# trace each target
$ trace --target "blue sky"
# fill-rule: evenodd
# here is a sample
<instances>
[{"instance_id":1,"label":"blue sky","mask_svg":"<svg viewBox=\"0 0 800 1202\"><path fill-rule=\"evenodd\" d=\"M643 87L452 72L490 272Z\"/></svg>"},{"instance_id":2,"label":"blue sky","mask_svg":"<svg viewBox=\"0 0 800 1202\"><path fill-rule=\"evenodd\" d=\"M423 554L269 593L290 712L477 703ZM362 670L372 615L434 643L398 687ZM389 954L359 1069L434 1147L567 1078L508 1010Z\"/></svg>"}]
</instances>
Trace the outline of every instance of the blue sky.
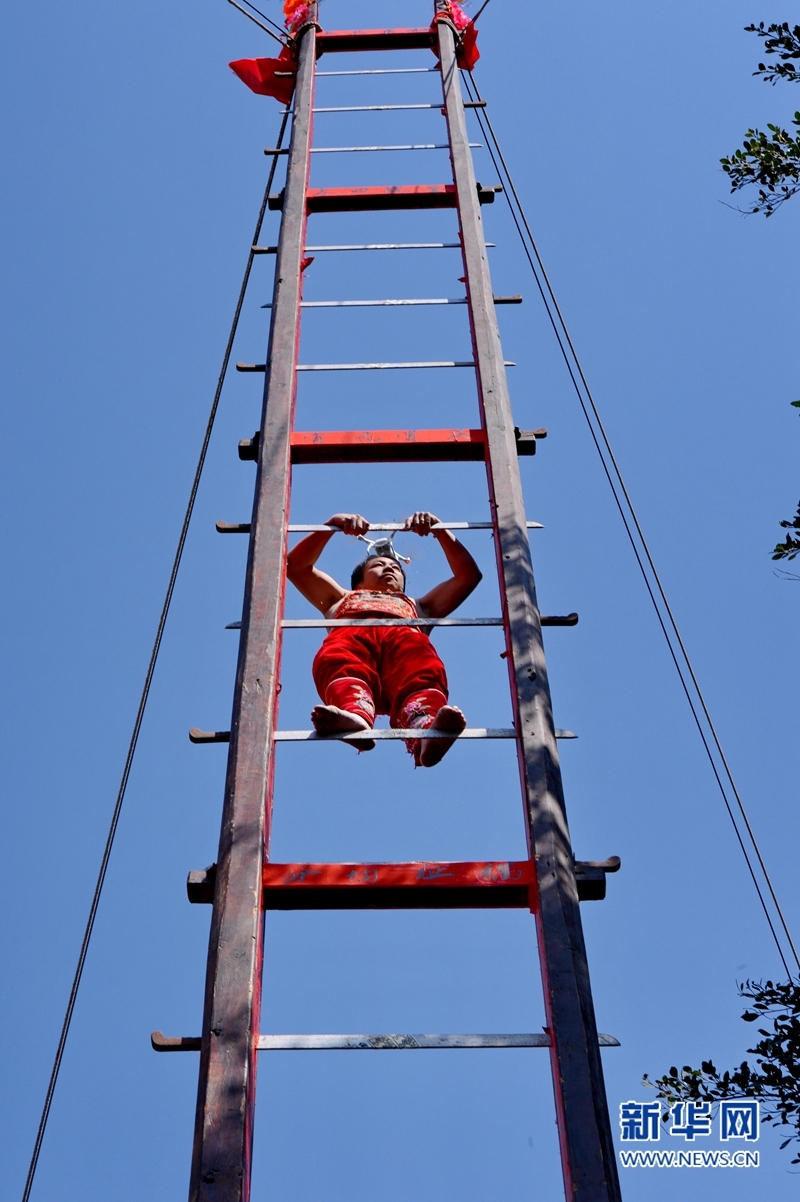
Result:
<instances>
[{"instance_id":1,"label":"blue sky","mask_svg":"<svg viewBox=\"0 0 800 1202\"><path fill-rule=\"evenodd\" d=\"M44 3L4 14L4 389L2 454L4 891L3 1200L19 1196L153 634L264 182L280 106L246 91L226 62L272 51L265 36L221 0L128 6ZM497 0L483 14L477 75L792 927L797 928L797 584L775 578L768 553L799 499L796 346L799 200L766 221L733 211L718 161L752 124L789 123L798 94L751 78L762 50L744 24L798 16L729 2L534 6ZM525 304L499 311L517 424L549 427L549 437L522 467L537 580L544 611L581 613L578 628L545 632L557 723L580 735L561 751L573 843L579 858L623 857L604 902L582 907L599 1025L623 1046L603 1052L610 1106L646 1096L640 1076L711 1056L720 1067L740 1062L754 1030L741 1022L736 980L779 974L779 964L503 204L484 210L496 293L523 292ZM187 727L226 728L238 637L223 627L240 616L245 541L214 534L214 519L248 520L254 475L235 448L259 423L260 379L232 374L225 390L33 1196L37 1199L174 1199L186 1190L196 1085L196 1057L154 1055L148 1032L199 1032L209 911L186 903L184 876L216 858L225 749L189 746ZM547 1053L536 1050L403 1056L261 1054L253 1198L476 1200L511 1194L561 1196ZM532 918L528 914L424 913L269 916L262 1030L281 1032L537 1031L543 1022ZM414 773L398 745L357 758L347 747L282 747L276 776L275 860L490 859L525 855L518 785L510 747L458 746L434 773ZM391 522L422 506L452 520L485 520L487 495L480 465L296 469L293 518L313 522L345 508ZM477 406L468 373L360 375L302 381L298 428L470 425ZM465 313L454 309L306 315L304 361L467 357ZM451 295L461 268L452 251L429 255L319 256L307 275L308 298ZM797 1192L788 1156L767 1130L758 1171L623 1171L626 1200L790 1198ZM498 633L440 631L454 699L474 725L506 725L510 707ZM445 182L446 157L427 155L319 156L317 184ZM315 217L311 241L451 240L451 214ZM442 117L432 112L318 117L319 144L440 140ZM319 104L435 101L436 75L320 80ZM287 635L280 725L307 726L316 633ZM324 0L327 28L428 23L428 4ZM272 260L255 266L233 357L263 361ZM443 570L436 547L407 537L411 593L423 592ZM465 614L497 613L489 536L473 533L470 544L486 573ZM355 546L337 538L322 565L347 573ZM275 240L279 215L267 215L262 242ZM430 65L420 50L390 65ZM478 179L496 180L477 150ZM296 594L286 613L310 616ZM319 68L366 66L342 57Z\"/></svg>"}]
</instances>

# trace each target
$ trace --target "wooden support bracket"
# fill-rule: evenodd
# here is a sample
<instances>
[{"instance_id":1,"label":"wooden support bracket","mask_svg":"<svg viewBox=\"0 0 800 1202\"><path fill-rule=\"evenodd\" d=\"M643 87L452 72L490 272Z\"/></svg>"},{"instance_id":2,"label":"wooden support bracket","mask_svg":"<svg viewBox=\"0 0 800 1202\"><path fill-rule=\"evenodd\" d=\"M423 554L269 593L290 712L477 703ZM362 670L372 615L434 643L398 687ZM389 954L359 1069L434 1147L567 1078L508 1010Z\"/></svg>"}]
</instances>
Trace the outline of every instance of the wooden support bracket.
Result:
<instances>
[{"instance_id":1,"label":"wooden support bracket","mask_svg":"<svg viewBox=\"0 0 800 1202\"><path fill-rule=\"evenodd\" d=\"M575 875L578 888L579 900L604 900L606 895L606 874L619 871L622 862L619 857L615 856L603 861L575 861Z\"/></svg>"},{"instance_id":2,"label":"wooden support bracket","mask_svg":"<svg viewBox=\"0 0 800 1202\"><path fill-rule=\"evenodd\" d=\"M191 728L189 732L189 738L191 742L195 744L216 743L230 743L230 731L224 731L206 732L196 728Z\"/></svg>"},{"instance_id":3,"label":"wooden support bracket","mask_svg":"<svg viewBox=\"0 0 800 1202\"><path fill-rule=\"evenodd\" d=\"M215 524L216 532L222 533L251 534L251 523L230 523L219 520Z\"/></svg>"}]
</instances>

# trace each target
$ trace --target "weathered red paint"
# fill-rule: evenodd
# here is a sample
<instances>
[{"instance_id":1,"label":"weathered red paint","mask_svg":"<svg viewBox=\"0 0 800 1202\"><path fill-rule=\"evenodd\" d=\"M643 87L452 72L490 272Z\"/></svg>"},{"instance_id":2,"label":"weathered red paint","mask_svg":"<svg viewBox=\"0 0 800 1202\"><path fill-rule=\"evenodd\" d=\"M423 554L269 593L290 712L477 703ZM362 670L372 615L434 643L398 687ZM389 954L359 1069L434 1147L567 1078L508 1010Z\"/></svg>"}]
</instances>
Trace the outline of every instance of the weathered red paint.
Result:
<instances>
[{"instance_id":1,"label":"weathered red paint","mask_svg":"<svg viewBox=\"0 0 800 1202\"><path fill-rule=\"evenodd\" d=\"M455 208L457 203L454 184L432 184L428 185L409 185L337 188L309 188L307 194L307 209L309 213L406 209L430 209Z\"/></svg>"},{"instance_id":2,"label":"weathered red paint","mask_svg":"<svg viewBox=\"0 0 800 1202\"><path fill-rule=\"evenodd\" d=\"M490 889L496 886L529 885L535 878L535 865L530 861L452 862L434 862L420 861L403 863L266 863L263 868L263 881L265 889L276 887L301 889L318 888L379 889L389 887L435 887L443 889L470 886Z\"/></svg>"},{"instance_id":3,"label":"weathered red paint","mask_svg":"<svg viewBox=\"0 0 800 1202\"><path fill-rule=\"evenodd\" d=\"M344 463L351 462L444 461L483 461L485 453L485 435L481 429L454 429L414 430L294 431L291 438L292 464Z\"/></svg>"},{"instance_id":4,"label":"weathered red paint","mask_svg":"<svg viewBox=\"0 0 800 1202\"><path fill-rule=\"evenodd\" d=\"M325 31L317 35L317 54L336 52L352 52L382 50L399 50L423 48L433 49L434 43L434 35L430 27L412 28Z\"/></svg>"},{"instance_id":5,"label":"weathered red paint","mask_svg":"<svg viewBox=\"0 0 800 1202\"><path fill-rule=\"evenodd\" d=\"M535 866L531 861L493 862L333 863L265 864L263 868L263 903L266 910L327 909L483 908L530 908L530 891L535 881Z\"/></svg>"}]
</instances>

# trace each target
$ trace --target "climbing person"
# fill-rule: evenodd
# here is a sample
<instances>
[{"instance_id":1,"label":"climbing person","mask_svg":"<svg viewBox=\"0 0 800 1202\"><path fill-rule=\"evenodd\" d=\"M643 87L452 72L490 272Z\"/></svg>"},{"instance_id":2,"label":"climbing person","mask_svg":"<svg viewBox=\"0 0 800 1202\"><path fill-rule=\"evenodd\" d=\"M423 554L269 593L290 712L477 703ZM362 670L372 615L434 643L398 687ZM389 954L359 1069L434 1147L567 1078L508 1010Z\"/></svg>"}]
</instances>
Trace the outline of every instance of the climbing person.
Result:
<instances>
[{"instance_id":1,"label":"climbing person","mask_svg":"<svg viewBox=\"0 0 800 1202\"><path fill-rule=\"evenodd\" d=\"M416 626L338 626L327 635L313 662L313 679L323 703L312 710L312 725L321 733L371 731L376 714L388 714L394 728L451 732L454 738L406 740L416 766L430 767L438 763L467 724L461 709L448 704L448 687L445 668L425 632ZM308 534L288 555L287 576L304 597L328 619L447 617L471 594L481 579L481 572L465 547L429 511L417 511L406 520L403 529L424 537L432 534L441 547L453 575L416 600L405 595L405 574L390 538L372 542L366 536L370 525L362 515L339 513L326 520L330 531ZM353 569L350 590L314 566L336 529L369 543L369 555ZM353 743L361 751L374 749L375 741L365 738Z\"/></svg>"}]
</instances>

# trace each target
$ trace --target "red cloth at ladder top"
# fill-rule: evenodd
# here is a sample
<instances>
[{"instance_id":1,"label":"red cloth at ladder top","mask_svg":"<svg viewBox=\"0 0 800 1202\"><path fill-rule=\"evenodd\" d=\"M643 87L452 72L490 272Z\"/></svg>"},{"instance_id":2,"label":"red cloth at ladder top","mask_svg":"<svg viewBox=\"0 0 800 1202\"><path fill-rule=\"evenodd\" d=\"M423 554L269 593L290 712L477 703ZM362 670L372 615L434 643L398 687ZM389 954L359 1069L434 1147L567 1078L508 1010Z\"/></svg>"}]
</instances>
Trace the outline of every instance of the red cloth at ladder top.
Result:
<instances>
[{"instance_id":1,"label":"red cloth at ladder top","mask_svg":"<svg viewBox=\"0 0 800 1202\"><path fill-rule=\"evenodd\" d=\"M295 85L296 61L289 48L285 47L278 58L261 58L237 60L229 63L230 68L254 93L270 96L287 105L291 102Z\"/></svg>"},{"instance_id":2,"label":"red cloth at ladder top","mask_svg":"<svg viewBox=\"0 0 800 1202\"><path fill-rule=\"evenodd\" d=\"M434 36L433 47L434 52L438 59L438 46L436 36L436 25L443 21L451 24L457 32L456 55L457 65L461 68L471 72L480 57L480 52L477 47L477 28L454 0L450 0L449 9L438 12L435 16L431 26L431 31Z\"/></svg>"}]
</instances>

